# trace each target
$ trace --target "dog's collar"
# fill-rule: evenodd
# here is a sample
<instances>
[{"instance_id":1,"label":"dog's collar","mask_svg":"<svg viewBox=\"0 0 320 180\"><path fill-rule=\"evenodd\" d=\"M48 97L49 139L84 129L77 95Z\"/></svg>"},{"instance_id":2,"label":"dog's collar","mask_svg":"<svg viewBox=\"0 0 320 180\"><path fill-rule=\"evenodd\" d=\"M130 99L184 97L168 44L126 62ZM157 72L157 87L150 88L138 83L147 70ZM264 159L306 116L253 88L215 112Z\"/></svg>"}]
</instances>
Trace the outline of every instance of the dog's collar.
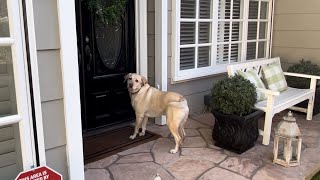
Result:
<instances>
[{"instance_id":1,"label":"dog's collar","mask_svg":"<svg viewBox=\"0 0 320 180\"><path fill-rule=\"evenodd\" d=\"M139 89L139 90L133 93L131 93L131 95L135 95L136 94L141 90L144 85ZM149 86L147 90L151 87Z\"/></svg>"}]
</instances>

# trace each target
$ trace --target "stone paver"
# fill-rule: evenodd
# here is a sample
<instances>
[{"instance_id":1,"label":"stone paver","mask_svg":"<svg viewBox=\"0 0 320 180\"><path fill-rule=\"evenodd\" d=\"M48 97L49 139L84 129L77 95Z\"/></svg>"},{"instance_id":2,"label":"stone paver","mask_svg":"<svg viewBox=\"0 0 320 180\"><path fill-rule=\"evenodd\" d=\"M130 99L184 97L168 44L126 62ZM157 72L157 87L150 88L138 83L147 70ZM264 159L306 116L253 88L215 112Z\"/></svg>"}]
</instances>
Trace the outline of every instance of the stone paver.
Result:
<instances>
[{"instance_id":1,"label":"stone paver","mask_svg":"<svg viewBox=\"0 0 320 180\"><path fill-rule=\"evenodd\" d=\"M111 180L110 175L108 171L104 169L88 169L85 173L85 180Z\"/></svg>"},{"instance_id":2,"label":"stone paver","mask_svg":"<svg viewBox=\"0 0 320 180\"><path fill-rule=\"evenodd\" d=\"M221 148L214 145L215 142L212 137L212 128L210 129L206 128L203 128L199 129L200 132L207 144L209 148L217 149L221 149Z\"/></svg>"},{"instance_id":3,"label":"stone paver","mask_svg":"<svg viewBox=\"0 0 320 180\"><path fill-rule=\"evenodd\" d=\"M182 148L181 153L181 155L186 156L196 157L197 158L211 161L217 164L224 160L227 156L222 152L214 149L204 148Z\"/></svg>"},{"instance_id":4,"label":"stone paver","mask_svg":"<svg viewBox=\"0 0 320 180\"><path fill-rule=\"evenodd\" d=\"M241 158L234 157L230 157L219 165L224 168L238 173L246 177L251 177L254 171L261 166L262 166L262 161L257 159Z\"/></svg>"},{"instance_id":5,"label":"stone paver","mask_svg":"<svg viewBox=\"0 0 320 180\"><path fill-rule=\"evenodd\" d=\"M207 145L203 138L201 137L186 137L184 141L182 146L180 147L206 147Z\"/></svg>"},{"instance_id":6,"label":"stone paver","mask_svg":"<svg viewBox=\"0 0 320 180\"><path fill-rule=\"evenodd\" d=\"M214 125L215 120L214 116L210 113L205 113L207 114L196 115L198 116L192 116L192 119L196 119L195 120L202 123L203 124L213 127Z\"/></svg>"},{"instance_id":7,"label":"stone paver","mask_svg":"<svg viewBox=\"0 0 320 180\"><path fill-rule=\"evenodd\" d=\"M248 179L242 176L227 170L221 169L223 168L215 167L204 174L198 179L201 180L246 180Z\"/></svg>"},{"instance_id":8,"label":"stone paver","mask_svg":"<svg viewBox=\"0 0 320 180\"><path fill-rule=\"evenodd\" d=\"M161 135L163 137L167 138L171 133L167 125L160 126L155 124L156 123L149 122L147 126L147 130L154 133Z\"/></svg>"},{"instance_id":9,"label":"stone paver","mask_svg":"<svg viewBox=\"0 0 320 180\"><path fill-rule=\"evenodd\" d=\"M124 156L123 155L133 154L135 153L150 152L151 149L155 142L156 141L152 141L135 147L129 149L121 152L117 154Z\"/></svg>"},{"instance_id":10,"label":"stone paver","mask_svg":"<svg viewBox=\"0 0 320 180\"><path fill-rule=\"evenodd\" d=\"M166 164L175 160L179 158L179 154L178 153L174 154L169 153L172 148L174 148L175 145L174 142L168 139L163 138L159 138L161 139L158 139L155 145L152 150L153 155L154 153L155 162L162 165L162 164Z\"/></svg>"},{"instance_id":11,"label":"stone paver","mask_svg":"<svg viewBox=\"0 0 320 180\"><path fill-rule=\"evenodd\" d=\"M111 156L110 156L106 158L102 159L98 161L93 162L89 164L85 165L85 168L89 169L93 168L92 169L104 168L110 165L118 159L118 156L117 155L113 155Z\"/></svg>"},{"instance_id":12,"label":"stone paver","mask_svg":"<svg viewBox=\"0 0 320 180\"><path fill-rule=\"evenodd\" d=\"M186 130L187 136L178 153L174 154L168 153L175 145L174 141L167 126L159 126L149 121L147 129L153 132L160 134L164 137L151 142L146 143L98 161L85 165L85 176L87 180L101 179L127 180L132 179L151 180L158 172L163 180L170 179L180 179L184 180L188 179L215 180L239 180L251 179L258 180L269 180L276 179L287 180L304 179L304 177L320 169L320 115L313 117L313 121L307 121L304 114L293 113L295 117L303 135L302 142L303 142L300 166L287 168L272 163L273 157L273 145L274 129L283 116L287 116L287 111L274 115L272 126L271 143L267 146L261 145L262 137L260 136L254 147L241 154L236 154L215 146L212 137L212 127L214 124L213 116L209 114L200 115L189 118L186 124ZM259 123L263 123L264 119L262 118Z\"/></svg>"},{"instance_id":13,"label":"stone paver","mask_svg":"<svg viewBox=\"0 0 320 180\"><path fill-rule=\"evenodd\" d=\"M178 160L165 166L166 169L178 179L185 180L192 180L196 178L204 172L209 169L213 167L214 165L215 164L210 161L201 159L193 157L191 157L181 156Z\"/></svg>"},{"instance_id":14,"label":"stone paver","mask_svg":"<svg viewBox=\"0 0 320 180\"><path fill-rule=\"evenodd\" d=\"M196 129L185 129L186 137L200 136L200 134L198 130Z\"/></svg>"},{"instance_id":15,"label":"stone paver","mask_svg":"<svg viewBox=\"0 0 320 180\"><path fill-rule=\"evenodd\" d=\"M189 117L185 125L186 130L187 129L191 129L204 128L209 128L210 126L203 124L197 121L190 118Z\"/></svg>"},{"instance_id":16,"label":"stone paver","mask_svg":"<svg viewBox=\"0 0 320 180\"><path fill-rule=\"evenodd\" d=\"M255 180L280 180L278 179L285 180L300 180L305 179L302 177L302 173L297 171L292 171L292 169L297 169L293 167L289 169L278 165L270 164L268 164L261 169L254 175L252 179Z\"/></svg>"},{"instance_id":17,"label":"stone paver","mask_svg":"<svg viewBox=\"0 0 320 180\"><path fill-rule=\"evenodd\" d=\"M153 161L152 155L149 153L141 153L137 154L133 154L125 156L121 158L116 162L118 163L132 163L145 162L149 162Z\"/></svg>"},{"instance_id":18,"label":"stone paver","mask_svg":"<svg viewBox=\"0 0 320 180\"><path fill-rule=\"evenodd\" d=\"M152 162L148 162L146 163L126 164L122 164L112 165L109 169L115 180L152 180L155 175L158 174L160 175L162 179L167 180L175 179L170 174L159 165Z\"/></svg>"}]
</instances>

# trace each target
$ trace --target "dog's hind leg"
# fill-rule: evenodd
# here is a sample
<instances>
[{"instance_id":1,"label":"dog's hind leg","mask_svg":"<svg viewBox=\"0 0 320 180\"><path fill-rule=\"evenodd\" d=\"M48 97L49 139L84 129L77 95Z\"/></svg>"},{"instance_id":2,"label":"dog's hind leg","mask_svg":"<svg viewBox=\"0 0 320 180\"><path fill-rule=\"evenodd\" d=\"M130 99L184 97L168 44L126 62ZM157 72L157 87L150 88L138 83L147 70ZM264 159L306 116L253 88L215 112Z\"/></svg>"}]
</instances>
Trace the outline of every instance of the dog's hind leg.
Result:
<instances>
[{"instance_id":1,"label":"dog's hind leg","mask_svg":"<svg viewBox=\"0 0 320 180\"><path fill-rule=\"evenodd\" d=\"M145 134L147 124L148 120L148 118L146 115L143 119L142 126L142 132L139 133L139 136L144 136Z\"/></svg>"},{"instance_id":2,"label":"dog's hind leg","mask_svg":"<svg viewBox=\"0 0 320 180\"><path fill-rule=\"evenodd\" d=\"M175 148L170 150L170 153L174 153L173 154L177 152L179 148L181 140L181 138L179 132L179 124L175 121L173 120L177 117L174 116L174 111L172 111L169 107L169 110L167 112L167 121L169 129L175 140Z\"/></svg>"},{"instance_id":3,"label":"dog's hind leg","mask_svg":"<svg viewBox=\"0 0 320 180\"><path fill-rule=\"evenodd\" d=\"M130 136L130 139L135 139L135 138L137 135L139 131L139 129L141 126L141 124L143 120L143 116L136 116L136 117L135 127L134 134Z\"/></svg>"},{"instance_id":4,"label":"dog's hind leg","mask_svg":"<svg viewBox=\"0 0 320 180\"><path fill-rule=\"evenodd\" d=\"M181 133L179 134L181 134L181 138L180 145L182 145L184 141L186 135L184 127L188 117L187 115L181 122L179 128Z\"/></svg>"}]
</instances>

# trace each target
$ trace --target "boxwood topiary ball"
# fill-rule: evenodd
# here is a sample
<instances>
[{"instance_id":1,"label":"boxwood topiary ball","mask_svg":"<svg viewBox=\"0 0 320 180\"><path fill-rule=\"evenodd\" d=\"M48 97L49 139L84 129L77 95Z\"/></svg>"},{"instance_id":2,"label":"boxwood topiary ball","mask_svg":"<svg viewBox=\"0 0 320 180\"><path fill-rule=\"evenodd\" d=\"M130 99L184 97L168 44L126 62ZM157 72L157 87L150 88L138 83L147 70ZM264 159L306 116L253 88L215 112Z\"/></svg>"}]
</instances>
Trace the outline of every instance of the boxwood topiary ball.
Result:
<instances>
[{"instance_id":1,"label":"boxwood topiary ball","mask_svg":"<svg viewBox=\"0 0 320 180\"><path fill-rule=\"evenodd\" d=\"M218 82L213 88L211 94L211 105L213 109L221 113L228 114L233 114L237 115L242 116L249 114L253 111L254 106L257 101L257 97L255 85L249 81L240 76L236 75L236 76L229 77L223 80Z\"/></svg>"}]
</instances>

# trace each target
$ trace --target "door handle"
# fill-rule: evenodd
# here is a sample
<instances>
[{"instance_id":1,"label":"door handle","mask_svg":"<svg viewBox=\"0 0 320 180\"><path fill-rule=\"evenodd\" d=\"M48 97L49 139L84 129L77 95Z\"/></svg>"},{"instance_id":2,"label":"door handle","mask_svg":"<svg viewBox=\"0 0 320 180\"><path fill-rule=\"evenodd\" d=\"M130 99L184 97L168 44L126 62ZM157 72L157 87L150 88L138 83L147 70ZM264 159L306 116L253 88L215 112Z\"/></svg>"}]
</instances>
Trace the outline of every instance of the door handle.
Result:
<instances>
[{"instance_id":1,"label":"door handle","mask_svg":"<svg viewBox=\"0 0 320 180\"><path fill-rule=\"evenodd\" d=\"M90 71L91 70L92 56L91 50L89 45L86 45L85 48L85 52L88 57L89 55L89 60L87 64L87 71Z\"/></svg>"}]
</instances>

